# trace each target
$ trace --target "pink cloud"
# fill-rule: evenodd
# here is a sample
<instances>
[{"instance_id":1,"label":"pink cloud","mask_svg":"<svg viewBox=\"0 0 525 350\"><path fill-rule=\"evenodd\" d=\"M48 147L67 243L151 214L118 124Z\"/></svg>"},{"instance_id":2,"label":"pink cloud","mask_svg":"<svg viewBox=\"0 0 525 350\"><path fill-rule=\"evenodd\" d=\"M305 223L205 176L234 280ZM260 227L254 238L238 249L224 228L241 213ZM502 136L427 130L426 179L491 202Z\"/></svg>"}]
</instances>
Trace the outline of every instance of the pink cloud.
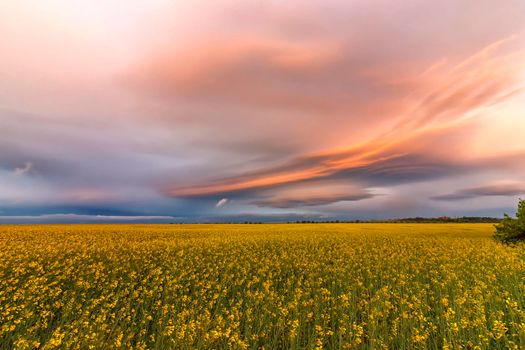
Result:
<instances>
[{"instance_id":1,"label":"pink cloud","mask_svg":"<svg viewBox=\"0 0 525 350\"><path fill-rule=\"evenodd\" d=\"M501 51L501 46L508 40L501 40L484 48L449 69L433 67L420 77L423 81L414 81L414 89L420 89L407 97L408 101L406 108L397 112L399 116L393 128L385 133L360 145L351 145L346 149L332 150L300 156L286 165L251 175L244 175L202 185L165 189L166 193L175 196L198 196L288 184L309 180L329 177L340 171L372 166L397 157L409 154L425 154L429 156L445 157L449 153L461 148L468 139L468 129L472 127L469 121L479 113L495 104L504 102L506 98L510 98L520 87L519 73L524 69L525 56L522 51L507 53ZM451 144L449 135L453 135L453 130L460 128L463 142ZM460 163L462 152L449 156Z\"/></svg>"}]
</instances>

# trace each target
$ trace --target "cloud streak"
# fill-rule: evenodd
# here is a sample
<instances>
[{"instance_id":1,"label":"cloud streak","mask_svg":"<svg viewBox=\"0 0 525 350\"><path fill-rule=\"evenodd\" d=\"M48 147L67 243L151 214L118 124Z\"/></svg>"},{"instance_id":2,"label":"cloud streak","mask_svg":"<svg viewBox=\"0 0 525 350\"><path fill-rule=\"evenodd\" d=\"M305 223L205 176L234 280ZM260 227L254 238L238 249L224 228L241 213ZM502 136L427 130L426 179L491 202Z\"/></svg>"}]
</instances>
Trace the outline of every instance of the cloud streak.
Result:
<instances>
[{"instance_id":1,"label":"cloud streak","mask_svg":"<svg viewBox=\"0 0 525 350\"><path fill-rule=\"evenodd\" d=\"M30 162L26 162L24 167L18 168L20 167L15 168L13 172L13 175L19 177L17 176L21 176L31 171L33 167L33 164Z\"/></svg>"},{"instance_id":2,"label":"cloud streak","mask_svg":"<svg viewBox=\"0 0 525 350\"><path fill-rule=\"evenodd\" d=\"M216 208L220 208L223 207L229 203L229 199L225 198L220 199L218 202L217 202L215 206Z\"/></svg>"},{"instance_id":3,"label":"cloud streak","mask_svg":"<svg viewBox=\"0 0 525 350\"><path fill-rule=\"evenodd\" d=\"M46 215L32 215L9 216L10 215L0 216L0 223L8 224L11 223L74 223L80 222L87 223L115 223L138 222L156 222L179 221L181 218L170 216L122 216L100 215L90 215L68 214L48 214Z\"/></svg>"},{"instance_id":4,"label":"cloud streak","mask_svg":"<svg viewBox=\"0 0 525 350\"><path fill-rule=\"evenodd\" d=\"M452 193L438 196L434 196L433 199L438 200L451 201L468 199L481 197L488 196L516 196L525 194L525 184L521 183L504 183L500 184L491 184L482 186L463 189L457 191Z\"/></svg>"},{"instance_id":5,"label":"cloud streak","mask_svg":"<svg viewBox=\"0 0 525 350\"><path fill-rule=\"evenodd\" d=\"M272 198L267 200L263 199L252 202L252 204L263 207L284 208L291 208L307 206L316 206L334 203L344 201L357 201L373 197L373 195L369 193L364 193L360 194L344 194L331 196L327 195L318 197L313 196L309 196L305 198Z\"/></svg>"}]
</instances>

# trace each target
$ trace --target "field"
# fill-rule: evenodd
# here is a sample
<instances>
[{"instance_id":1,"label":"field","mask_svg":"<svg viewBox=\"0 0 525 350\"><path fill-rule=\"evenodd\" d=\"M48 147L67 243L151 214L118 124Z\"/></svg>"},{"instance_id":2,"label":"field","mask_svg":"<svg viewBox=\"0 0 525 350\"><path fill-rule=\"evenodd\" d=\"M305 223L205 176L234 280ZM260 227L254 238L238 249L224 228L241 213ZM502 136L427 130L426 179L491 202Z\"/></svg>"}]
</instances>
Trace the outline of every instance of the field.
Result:
<instances>
[{"instance_id":1,"label":"field","mask_svg":"<svg viewBox=\"0 0 525 350\"><path fill-rule=\"evenodd\" d=\"M95 349L377 349L489 349L525 348L525 246L505 246L492 241L493 226L488 224L285 224L281 225L110 225L0 226L0 349L64 348Z\"/></svg>"}]
</instances>

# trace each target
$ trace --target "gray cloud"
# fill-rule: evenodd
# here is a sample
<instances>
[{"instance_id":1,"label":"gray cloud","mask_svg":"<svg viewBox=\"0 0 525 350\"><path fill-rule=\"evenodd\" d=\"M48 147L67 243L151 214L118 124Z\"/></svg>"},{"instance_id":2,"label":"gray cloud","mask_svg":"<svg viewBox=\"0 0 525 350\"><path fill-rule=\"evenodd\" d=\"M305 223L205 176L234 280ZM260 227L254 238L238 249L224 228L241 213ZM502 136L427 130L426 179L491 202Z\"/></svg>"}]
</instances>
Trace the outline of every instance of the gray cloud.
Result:
<instances>
[{"instance_id":1,"label":"gray cloud","mask_svg":"<svg viewBox=\"0 0 525 350\"><path fill-rule=\"evenodd\" d=\"M182 218L170 216L121 216L99 215L62 214L47 214L43 215L28 215L10 216L8 215L0 216L0 223L6 224L23 223L76 223L80 222L85 223L114 223L137 222L165 222L180 221Z\"/></svg>"},{"instance_id":2,"label":"gray cloud","mask_svg":"<svg viewBox=\"0 0 525 350\"><path fill-rule=\"evenodd\" d=\"M29 172L30 172L33 167L33 164L30 162L26 162L24 166L25 167L18 167L13 170L13 175L16 176L21 176Z\"/></svg>"},{"instance_id":3,"label":"gray cloud","mask_svg":"<svg viewBox=\"0 0 525 350\"><path fill-rule=\"evenodd\" d=\"M508 183L504 184L495 184L463 189L456 191L452 193L432 197L432 199L450 201L467 199L488 196L516 196L525 194L525 184L521 183Z\"/></svg>"},{"instance_id":4,"label":"gray cloud","mask_svg":"<svg viewBox=\"0 0 525 350\"><path fill-rule=\"evenodd\" d=\"M345 194L329 196L330 195L315 197L317 196L312 196L305 198L286 198L288 197L281 198L279 197L266 199L262 199L251 202L252 204L263 207L284 208L290 208L308 206L315 206L328 204L343 201L359 201L365 199L372 198L374 195L370 193L358 193L354 194Z\"/></svg>"},{"instance_id":5,"label":"gray cloud","mask_svg":"<svg viewBox=\"0 0 525 350\"><path fill-rule=\"evenodd\" d=\"M477 187L467 188L451 193L432 197L432 199L450 201L466 199L479 197L492 196L516 196L520 195L525 194L525 184L519 183L508 183L506 184L502 184L488 185Z\"/></svg>"}]
</instances>

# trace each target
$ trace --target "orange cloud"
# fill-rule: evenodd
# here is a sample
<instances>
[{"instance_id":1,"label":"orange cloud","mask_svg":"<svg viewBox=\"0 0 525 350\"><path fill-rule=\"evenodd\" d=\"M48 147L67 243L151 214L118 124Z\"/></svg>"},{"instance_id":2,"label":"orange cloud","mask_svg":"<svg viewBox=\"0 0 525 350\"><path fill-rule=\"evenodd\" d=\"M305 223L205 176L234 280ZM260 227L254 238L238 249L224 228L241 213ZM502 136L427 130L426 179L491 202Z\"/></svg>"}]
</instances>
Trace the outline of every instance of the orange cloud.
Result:
<instances>
[{"instance_id":1,"label":"orange cloud","mask_svg":"<svg viewBox=\"0 0 525 350\"><path fill-rule=\"evenodd\" d=\"M418 91L414 91L408 98L410 102L405 110L397 111L400 116L395 126L385 133L364 143L346 148L304 155L282 166L201 185L180 187L169 187L163 192L175 197L206 196L223 193L279 186L308 180L327 178L341 171L370 167L408 154L424 154L436 157L458 159L462 154L449 154L456 151L442 137L457 128L463 128L462 137L468 137L469 121L484 110L513 96L520 88L519 74L524 70L525 55L523 51L505 53L502 48L509 38L489 45L478 52L447 70L438 66L431 67L420 77L421 81L414 84ZM428 139L434 141L427 144ZM407 167L414 166L407 163Z\"/></svg>"},{"instance_id":2,"label":"orange cloud","mask_svg":"<svg viewBox=\"0 0 525 350\"><path fill-rule=\"evenodd\" d=\"M331 98L319 93L319 86L313 85L316 81L329 79L330 72L325 71L327 67L336 65L341 59L341 44L336 42L318 41L291 41L263 36L246 36L239 35L232 41L227 38L211 40L193 47L186 47L182 50L165 52L139 67L138 72L126 78L126 83L138 90L147 91L159 97L170 98L197 99L203 102L224 103L234 103L238 105L263 106L278 106L282 108L292 108L324 110L338 108L341 101L337 96Z\"/></svg>"}]
</instances>

